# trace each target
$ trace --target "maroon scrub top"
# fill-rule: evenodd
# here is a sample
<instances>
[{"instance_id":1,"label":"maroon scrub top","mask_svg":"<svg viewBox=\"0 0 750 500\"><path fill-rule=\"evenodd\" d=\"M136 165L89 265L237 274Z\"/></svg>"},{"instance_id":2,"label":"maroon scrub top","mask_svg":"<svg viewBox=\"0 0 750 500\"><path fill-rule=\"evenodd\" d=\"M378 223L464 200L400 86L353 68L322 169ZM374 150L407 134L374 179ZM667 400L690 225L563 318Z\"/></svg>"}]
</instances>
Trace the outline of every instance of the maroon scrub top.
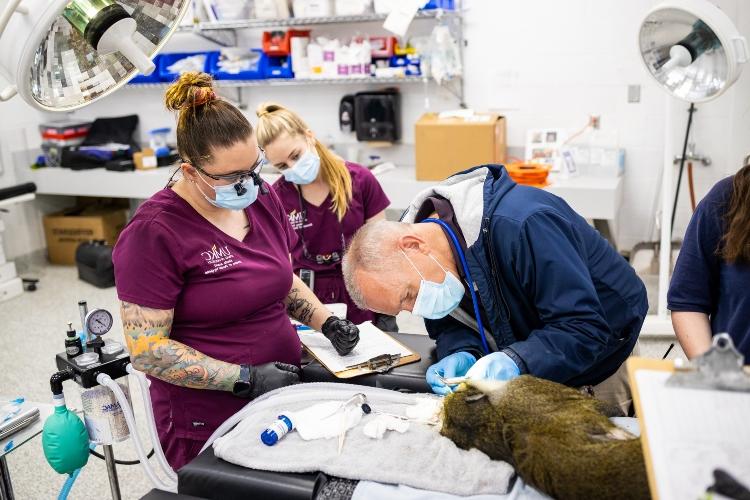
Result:
<instances>
[{"instance_id":1,"label":"maroon scrub top","mask_svg":"<svg viewBox=\"0 0 750 500\"><path fill-rule=\"evenodd\" d=\"M117 292L120 300L155 309L174 309L174 320L169 337L206 355L226 362L258 364L276 361L300 365L302 345L287 315L284 303L292 284L292 269L288 253L298 240L276 195L271 189L245 210L250 224L249 231L242 242L226 234L204 218L171 189L164 189L145 202L122 232L113 252ZM176 440L206 441L218 426L248 402L225 391L203 390L181 387L152 378L151 395L160 439L167 450L175 449ZM170 462L179 466L191 457L169 456Z\"/></svg>"},{"instance_id":2,"label":"maroon scrub top","mask_svg":"<svg viewBox=\"0 0 750 500\"><path fill-rule=\"evenodd\" d=\"M376 178L367 168L350 162L344 162L352 177L352 200L341 222L332 210L332 202L330 194L319 207L303 200L304 207L300 203L300 197L296 185L287 181L282 177L273 184L273 188L281 200L292 228L297 232L299 239L292 252L295 274L301 269L310 269L315 271L314 292L323 303L347 303L347 318L356 324L374 319L374 313L360 309L354 304L345 288L340 262L319 264L314 257L318 255L326 256L336 252L343 256L342 238L347 245L356 231L364 225L366 220L378 214L388 207L390 202ZM311 259L304 255L303 246L303 239ZM305 220L304 208L307 212Z\"/></svg>"}]
</instances>

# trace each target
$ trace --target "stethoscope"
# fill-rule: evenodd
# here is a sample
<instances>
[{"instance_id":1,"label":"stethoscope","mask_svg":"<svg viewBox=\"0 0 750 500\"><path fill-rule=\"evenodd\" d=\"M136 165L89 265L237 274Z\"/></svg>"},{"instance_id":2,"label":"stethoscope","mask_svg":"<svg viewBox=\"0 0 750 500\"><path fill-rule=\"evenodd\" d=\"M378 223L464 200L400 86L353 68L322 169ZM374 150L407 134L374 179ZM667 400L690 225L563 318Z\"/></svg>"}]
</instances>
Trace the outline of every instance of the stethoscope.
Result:
<instances>
[{"instance_id":1,"label":"stethoscope","mask_svg":"<svg viewBox=\"0 0 750 500\"><path fill-rule=\"evenodd\" d=\"M485 355L491 352L489 348L481 317L478 300L474 288L474 281L471 275L466 259L465 255L456 235L447 223L439 219L431 218L427 218L420 222L430 222L438 224L444 229L449 236L458 255L467 280L469 284L469 290L482 343Z\"/></svg>"}]
</instances>

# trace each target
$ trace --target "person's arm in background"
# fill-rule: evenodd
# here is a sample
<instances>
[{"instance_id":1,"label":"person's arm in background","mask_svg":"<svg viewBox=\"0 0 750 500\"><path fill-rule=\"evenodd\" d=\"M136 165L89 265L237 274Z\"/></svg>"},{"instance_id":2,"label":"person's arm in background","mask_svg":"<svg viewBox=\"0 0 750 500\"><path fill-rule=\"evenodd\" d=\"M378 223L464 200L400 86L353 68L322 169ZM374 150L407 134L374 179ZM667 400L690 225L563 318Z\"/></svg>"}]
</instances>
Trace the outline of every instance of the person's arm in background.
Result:
<instances>
[{"instance_id":1,"label":"person's arm in background","mask_svg":"<svg viewBox=\"0 0 750 500\"><path fill-rule=\"evenodd\" d=\"M712 332L708 315L704 313L683 311L675 311L670 315L676 336L680 344L688 359L704 354L712 345Z\"/></svg>"},{"instance_id":2,"label":"person's arm in background","mask_svg":"<svg viewBox=\"0 0 750 500\"><path fill-rule=\"evenodd\" d=\"M152 309L123 301L121 305L121 314L125 336L133 367L147 374L174 385L196 389L205 389L231 391L240 374L240 366L214 359L184 344L169 338L173 317L173 310Z\"/></svg>"},{"instance_id":3,"label":"person's arm in background","mask_svg":"<svg viewBox=\"0 0 750 500\"><path fill-rule=\"evenodd\" d=\"M720 258L717 254L722 230L721 219L723 215L720 210L721 190L717 184L698 205L687 228L671 280L668 295L668 307L671 311L672 324L679 342L688 359L704 353L711 346L712 334L710 316L715 309L718 298Z\"/></svg>"},{"instance_id":4,"label":"person's arm in background","mask_svg":"<svg viewBox=\"0 0 750 500\"><path fill-rule=\"evenodd\" d=\"M373 221L381 220L385 220L386 216L385 214L385 210L383 210L378 213L367 219L366 219L365 223L369 223Z\"/></svg>"}]
</instances>

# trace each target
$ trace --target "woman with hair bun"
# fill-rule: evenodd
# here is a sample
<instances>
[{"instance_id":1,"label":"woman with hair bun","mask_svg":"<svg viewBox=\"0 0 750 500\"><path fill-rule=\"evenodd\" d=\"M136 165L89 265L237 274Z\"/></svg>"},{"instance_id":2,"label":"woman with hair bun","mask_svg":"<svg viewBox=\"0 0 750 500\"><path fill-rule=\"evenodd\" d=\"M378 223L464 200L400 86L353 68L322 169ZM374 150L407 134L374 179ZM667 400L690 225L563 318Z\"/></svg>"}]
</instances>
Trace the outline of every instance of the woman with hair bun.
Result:
<instances>
[{"instance_id":1,"label":"woman with hair bun","mask_svg":"<svg viewBox=\"0 0 750 500\"><path fill-rule=\"evenodd\" d=\"M283 175L272 187L283 203L289 221L300 240L292 254L295 273L314 277L312 287L316 295L324 304L343 303L347 304L347 318L357 324L370 320L386 331L398 331L394 318L359 309L351 299L345 287L341 267L341 260L347 244L357 230L367 222L385 218L385 210L390 203L377 180L367 168L339 158L320 142L299 115L279 104L264 103L257 110L258 121L257 130L258 140L270 163L279 169Z\"/></svg>"},{"instance_id":2,"label":"woman with hair bun","mask_svg":"<svg viewBox=\"0 0 750 500\"><path fill-rule=\"evenodd\" d=\"M181 177L143 203L121 234L112 254L125 336L133 365L151 378L150 392L160 440L170 465L177 470L193 458L218 426L252 399L270 390L299 382L301 344L289 316L325 333L340 354L351 352L360 337L355 325L331 315L310 290L293 273L289 255L298 238L290 226L279 197L262 182L259 173L266 160L249 121L236 107L216 96L210 75L186 72L166 91L166 108L178 113L177 136Z\"/></svg>"}]
</instances>

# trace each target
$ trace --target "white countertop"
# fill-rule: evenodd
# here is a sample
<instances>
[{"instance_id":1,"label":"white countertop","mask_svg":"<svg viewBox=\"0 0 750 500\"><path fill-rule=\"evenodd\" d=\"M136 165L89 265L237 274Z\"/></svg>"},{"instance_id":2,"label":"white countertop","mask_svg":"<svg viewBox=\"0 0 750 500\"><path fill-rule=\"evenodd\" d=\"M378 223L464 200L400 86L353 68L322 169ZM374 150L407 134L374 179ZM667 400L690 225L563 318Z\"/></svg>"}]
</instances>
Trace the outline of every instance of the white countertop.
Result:
<instances>
[{"instance_id":1,"label":"white countertop","mask_svg":"<svg viewBox=\"0 0 750 500\"><path fill-rule=\"evenodd\" d=\"M98 169L76 171L62 168L45 168L34 170L25 168L18 171L19 182L34 182L37 186L37 194L42 195L92 196L124 198L146 199L165 186L174 168L162 168L145 171L117 172ZM563 198L582 216L589 219L614 220L622 201L622 177L611 178L607 177L579 176L566 179L552 179L552 183L547 190ZM414 167L397 167L378 176L379 181L391 201L391 209L405 209L416 194L437 183L432 181L417 181ZM273 183L280 175L271 173L262 175L267 182Z\"/></svg>"}]
</instances>

